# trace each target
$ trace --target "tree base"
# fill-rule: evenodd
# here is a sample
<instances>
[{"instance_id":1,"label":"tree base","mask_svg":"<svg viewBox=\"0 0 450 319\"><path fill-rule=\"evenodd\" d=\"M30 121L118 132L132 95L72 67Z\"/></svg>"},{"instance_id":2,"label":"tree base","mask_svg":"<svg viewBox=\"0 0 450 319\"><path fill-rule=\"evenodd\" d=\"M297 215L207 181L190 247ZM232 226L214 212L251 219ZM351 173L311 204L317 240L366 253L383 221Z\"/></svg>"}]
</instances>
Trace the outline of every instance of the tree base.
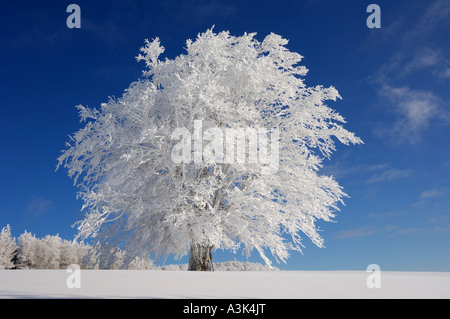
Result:
<instances>
[{"instance_id":1,"label":"tree base","mask_svg":"<svg viewBox=\"0 0 450 319\"><path fill-rule=\"evenodd\" d=\"M212 250L213 246L210 246L198 244L191 244L190 249L189 262L188 271L213 271L214 269L212 261Z\"/></svg>"}]
</instances>

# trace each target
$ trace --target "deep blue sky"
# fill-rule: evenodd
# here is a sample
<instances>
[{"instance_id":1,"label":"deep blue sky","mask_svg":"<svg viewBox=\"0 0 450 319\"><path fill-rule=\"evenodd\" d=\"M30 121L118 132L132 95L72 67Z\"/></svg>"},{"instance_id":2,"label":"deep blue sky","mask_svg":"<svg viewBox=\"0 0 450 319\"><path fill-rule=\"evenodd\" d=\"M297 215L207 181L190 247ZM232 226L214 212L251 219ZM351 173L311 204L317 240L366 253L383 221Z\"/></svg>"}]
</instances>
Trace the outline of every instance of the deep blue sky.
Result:
<instances>
[{"instance_id":1,"label":"deep blue sky","mask_svg":"<svg viewBox=\"0 0 450 319\"><path fill-rule=\"evenodd\" d=\"M276 265L283 269L363 269L374 262L386 270L450 271L450 101L450 2L445 0L397 1L325 1L321 0L295 1L101 1L19 1L3 2L0 11L0 228L9 223L16 238L26 229L40 237L50 234L72 239L76 231L69 226L82 217L80 210L82 203L75 198L76 190L64 169L55 172L56 160L69 136L81 127L75 107L78 103L96 108L110 96L120 97L129 84L139 78L144 65L134 60L146 38L159 37L166 51L163 55L172 58L182 53L186 40L215 25L215 31L229 30L234 36L256 31L259 41L272 31L290 40L288 48L305 56L303 63L310 71L306 77L306 85L334 85L344 100L329 104L348 120L346 127L364 140L364 146L340 146L323 170L323 174L333 174L351 197L336 218L336 223L319 223L325 241L326 249L318 249L306 237L304 254L294 253L286 264ZM71 2L81 6L81 29L68 29L66 8ZM368 29L366 8L372 2L381 7L381 29ZM214 258L219 261L235 258L227 253L216 252ZM250 260L263 262L255 252Z\"/></svg>"}]
</instances>

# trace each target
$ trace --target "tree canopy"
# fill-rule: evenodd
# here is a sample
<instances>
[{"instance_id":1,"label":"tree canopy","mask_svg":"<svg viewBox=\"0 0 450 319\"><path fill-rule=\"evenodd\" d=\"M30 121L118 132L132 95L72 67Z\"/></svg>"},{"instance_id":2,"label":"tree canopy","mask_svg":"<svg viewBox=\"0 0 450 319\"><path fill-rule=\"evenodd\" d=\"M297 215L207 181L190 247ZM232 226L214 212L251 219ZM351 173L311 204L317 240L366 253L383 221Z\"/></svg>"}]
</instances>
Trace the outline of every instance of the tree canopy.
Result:
<instances>
[{"instance_id":1,"label":"tree canopy","mask_svg":"<svg viewBox=\"0 0 450 319\"><path fill-rule=\"evenodd\" d=\"M271 263L268 252L277 260L286 261L290 250L302 251L302 233L318 246L324 246L315 224L318 219L330 221L346 194L333 177L319 174L323 159L330 157L335 148L335 139L347 145L362 142L357 136L343 128L344 118L324 103L341 98L335 88L319 86L307 87L303 81L308 70L300 64L302 56L285 48L289 41L273 33L258 42L255 32L234 37L227 32L216 33L211 29L186 42L186 52L173 59L159 59L164 50L158 38L147 40L136 60L145 62L146 68L141 79L131 84L120 99L111 99L97 110L78 105L81 121L86 125L73 135L58 160L58 166L64 166L79 189L78 195L84 202L85 218L78 222L79 238L93 237L99 244L124 248L130 260L137 256L184 256L194 244L211 249L242 250L249 255L255 248L267 264Z\"/></svg>"}]
</instances>

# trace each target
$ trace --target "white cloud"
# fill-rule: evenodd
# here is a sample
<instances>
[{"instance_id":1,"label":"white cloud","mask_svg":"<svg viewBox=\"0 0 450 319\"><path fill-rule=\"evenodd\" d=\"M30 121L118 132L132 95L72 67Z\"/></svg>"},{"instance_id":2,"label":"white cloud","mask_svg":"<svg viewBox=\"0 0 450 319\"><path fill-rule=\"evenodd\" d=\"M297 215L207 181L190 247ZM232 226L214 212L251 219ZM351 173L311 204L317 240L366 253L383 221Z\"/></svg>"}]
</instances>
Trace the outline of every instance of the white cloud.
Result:
<instances>
[{"instance_id":1,"label":"white cloud","mask_svg":"<svg viewBox=\"0 0 450 319\"><path fill-rule=\"evenodd\" d=\"M54 204L53 202L43 197L39 197L34 199L28 204L27 209L28 213L30 213L33 217L37 217L50 210L53 208Z\"/></svg>"},{"instance_id":2,"label":"white cloud","mask_svg":"<svg viewBox=\"0 0 450 319\"><path fill-rule=\"evenodd\" d=\"M405 229L400 229L396 230L396 234L405 235L418 232L421 231L423 231L423 229L417 228L403 228Z\"/></svg>"},{"instance_id":3,"label":"white cloud","mask_svg":"<svg viewBox=\"0 0 450 319\"><path fill-rule=\"evenodd\" d=\"M437 0L431 3L415 25L403 36L403 39L407 41L413 41L417 38L427 36L434 32L436 29L441 28L447 23L449 23L450 11L450 2L447 0Z\"/></svg>"},{"instance_id":4,"label":"white cloud","mask_svg":"<svg viewBox=\"0 0 450 319\"><path fill-rule=\"evenodd\" d=\"M419 197L418 201L415 202L411 204L411 207L416 208L423 208L429 205L429 199L443 195L448 192L448 188L443 187L445 188L435 188L424 191L423 191Z\"/></svg>"},{"instance_id":5,"label":"white cloud","mask_svg":"<svg viewBox=\"0 0 450 319\"><path fill-rule=\"evenodd\" d=\"M430 91L412 89L407 86L399 87L395 87L388 84L383 84L379 92L390 102L397 117L393 124L388 127L378 127L376 132L379 136L384 137L388 136L391 141L396 142L408 142L412 144L419 142L421 138L421 133L431 124L433 120L438 120L447 118L446 113L442 108L442 103L441 99Z\"/></svg>"},{"instance_id":6,"label":"white cloud","mask_svg":"<svg viewBox=\"0 0 450 319\"><path fill-rule=\"evenodd\" d=\"M435 74L439 77L443 79L450 79L450 67L447 68L443 70L441 69L435 71Z\"/></svg>"},{"instance_id":7,"label":"white cloud","mask_svg":"<svg viewBox=\"0 0 450 319\"><path fill-rule=\"evenodd\" d=\"M351 161L345 158L344 160L339 161L335 161L329 164L324 165L323 169L320 171L324 175L332 175L337 178L342 178L357 175L361 176L362 174L371 173L383 170L389 168L389 164L385 163L381 164L368 164L352 165Z\"/></svg>"},{"instance_id":8,"label":"white cloud","mask_svg":"<svg viewBox=\"0 0 450 319\"><path fill-rule=\"evenodd\" d=\"M423 48L414 52L410 58L409 61L405 61L405 65L403 67L403 73L407 73L420 70L426 68L434 67L439 66L447 62L445 58L444 59L440 50L435 50L428 48Z\"/></svg>"},{"instance_id":9,"label":"white cloud","mask_svg":"<svg viewBox=\"0 0 450 319\"><path fill-rule=\"evenodd\" d=\"M346 230L342 231L337 235L337 239L356 238L368 236L375 234L375 228L373 227L361 227L356 229L350 230Z\"/></svg>"},{"instance_id":10,"label":"white cloud","mask_svg":"<svg viewBox=\"0 0 450 319\"><path fill-rule=\"evenodd\" d=\"M445 38L443 30L450 25L450 2L446 0L435 0L423 4L423 14L414 20L410 20L414 15L408 15L391 24L389 34L389 41L391 54L387 56L387 61L369 79L376 85L383 104L389 107L395 117L391 123L384 122L379 124L374 131L374 134L395 144L404 143L416 144L422 140L423 134L427 128L436 123L443 123L448 124L449 114L445 109L447 99L439 89L442 82L450 78L450 59L448 55L448 50L442 49L442 37ZM430 76L437 81L435 86L423 82L430 81ZM420 85L420 89L413 86Z\"/></svg>"},{"instance_id":11,"label":"white cloud","mask_svg":"<svg viewBox=\"0 0 450 319\"><path fill-rule=\"evenodd\" d=\"M354 180L356 178L366 179L366 183L375 183L411 177L412 170L408 169L398 169L387 163L375 164L348 165L347 161L338 161L329 165L325 165L321 172L323 175L332 175L338 178L350 177Z\"/></svg>"},{"instance_id":12,"label":"white cloud","mask_svg":"<svg viewBox=\"0 0 450 319\"><path fill-rule=\"evenodd\" d=\"M439 226L425 227L404 227L404 225L398 226L393 225L389 224L385 226L363 226L355 229L343 230L337 234L336 239L360 238L374 235L386 237L399 236L408 235L416 233L421 233L428 234L442 232L450 232L450 222L444 220Z\"/></svg>"},{"instance_id":13,"label":"white cloud","mask_svg":"<svg viewBox=\"0 0 450 319\"><path fill-rule=\"evenodd\" d=\"M446 193L447 189L441 188L436 188L432 189L425 191L420 195L420 199L428 199L434 197L436 197L442 195Z\"/></svg>"},{"instance_id":14,"label":"white cloud","mask_svg":"<svg viewBox=\"0 0 450 319\"><path fill-rule=\"evenodd\" d=\"M411 173L410 170L402 170L391 168L384 170L381 172L373 175L367 182L368 183L374 183L386 181L390 181L398 179L405 178L409 177Z\"/></svg>"}]
</instances>

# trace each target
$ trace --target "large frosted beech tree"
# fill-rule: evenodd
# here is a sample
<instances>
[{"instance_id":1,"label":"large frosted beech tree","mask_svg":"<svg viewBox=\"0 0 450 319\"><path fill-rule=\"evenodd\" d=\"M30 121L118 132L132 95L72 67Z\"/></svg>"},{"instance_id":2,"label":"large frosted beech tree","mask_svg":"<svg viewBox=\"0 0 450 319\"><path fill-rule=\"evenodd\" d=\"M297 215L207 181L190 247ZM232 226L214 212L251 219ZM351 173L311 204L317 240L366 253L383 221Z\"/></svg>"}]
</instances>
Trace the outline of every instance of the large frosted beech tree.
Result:
<instances>
[{"instance_id":1,"label":"large frosted beech tree","mask_svg":"<svg viewBox=\"0 0 450 319\"><path fill-rule=\"evenodd\" d=\"M322 247L324 243L315 226L317 220L331 221L346 195L334 178L318 174L323 158L329 158L335 148L335 140L347 144L361 143L360 138L343 128L344 118L323 103L341 98L334 87L306 86L303 79L308 70L299 64L302 56L285 48L288 41L277 34L270 34L260 43L253 33L235 37L226 32L216 33L211 29L199 35L195 41L186 40L186 52L173 59L159 59L164 50L158 38L146 42L137 59L146 63L142 78L131 84L120 99L111 99L97 110L78 106L80 117L85 126L75 133L58 159L58 167L64 166L79 189L78 195L84 202L85 218L78 222L78 239L94 238L94 245L110 253L113 246L124 249L129 262L137 256L167 257L172 254L176 259L189 253L189 270L212 270L212 250L219 249L241 251L248 255L255 249L268 265L272 259L285 262L291 251L299 251L303 248L301 236L305 235L316 245Z\"/></svg>"}]
</instances>

